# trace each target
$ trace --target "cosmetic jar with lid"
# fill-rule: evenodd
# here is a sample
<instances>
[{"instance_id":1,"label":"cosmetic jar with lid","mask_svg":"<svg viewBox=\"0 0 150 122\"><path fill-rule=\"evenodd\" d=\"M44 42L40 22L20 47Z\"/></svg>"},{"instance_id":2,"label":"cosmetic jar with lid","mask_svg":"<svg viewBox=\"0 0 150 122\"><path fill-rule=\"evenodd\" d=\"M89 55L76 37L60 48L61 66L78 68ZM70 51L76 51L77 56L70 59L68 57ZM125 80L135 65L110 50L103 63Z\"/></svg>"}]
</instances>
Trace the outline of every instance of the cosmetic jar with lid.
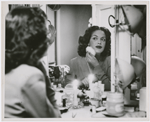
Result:
<instances>
[{"instance_id":1,"label":"cosmetic jar with lid","mask_svg":"<svg viewBox=\"0 0 150 122\"><path fill-rule=\"evenodd\" d=\"M114 92L115 93L111 92L110 92L107 94L106 109L107 113L114 116L120 116L124 115L124 98L122 93Z\"/></svg>"}]
</instances>

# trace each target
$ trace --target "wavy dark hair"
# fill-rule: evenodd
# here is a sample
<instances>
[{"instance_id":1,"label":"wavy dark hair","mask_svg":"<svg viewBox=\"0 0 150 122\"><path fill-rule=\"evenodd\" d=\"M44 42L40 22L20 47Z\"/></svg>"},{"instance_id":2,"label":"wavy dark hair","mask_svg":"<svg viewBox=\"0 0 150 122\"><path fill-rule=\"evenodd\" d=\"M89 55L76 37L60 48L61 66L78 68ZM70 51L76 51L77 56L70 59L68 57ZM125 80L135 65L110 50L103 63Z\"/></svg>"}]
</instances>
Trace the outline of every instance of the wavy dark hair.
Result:
<instances>
[{"instance_id":1,"label":"wavy dark hair","mask_svg":"<svg viewBox=\"0 0 150 122\"><path fill-rule=\"evenodd\" d=\"M5 73L7 73L11 70L22 64L27 64L32 66L36 66L38 62L38 61L43 55L47 49L48 48L48 44L50 40L47 39L47 34L46 21L47 17L43 10L37 7L21 7L23 6L15 8L8 13L6 17L6 36L5 34L6 39L5 48Z\"/></svg>"},{"instance_id":2,"label":"wavy dark hair","mask_svg":"<svg viewBox=\"0 0 150 122\"><path fill-rule=\"evenodd\" d=\"M110 48L111 38L111 34L109 30L107 28L103 27L95 26L91 26L93 27L90 27L86 30L84 35L79 37L78 44L79 42L78 51L78 55L82 57L85 57L86 55L86 48L88 45L93 32L97 30L100 30L104 32L106 36L106 45L104 50L101 54L102 57L104 58L110 55Z\"/></svg>"}]
</instances>

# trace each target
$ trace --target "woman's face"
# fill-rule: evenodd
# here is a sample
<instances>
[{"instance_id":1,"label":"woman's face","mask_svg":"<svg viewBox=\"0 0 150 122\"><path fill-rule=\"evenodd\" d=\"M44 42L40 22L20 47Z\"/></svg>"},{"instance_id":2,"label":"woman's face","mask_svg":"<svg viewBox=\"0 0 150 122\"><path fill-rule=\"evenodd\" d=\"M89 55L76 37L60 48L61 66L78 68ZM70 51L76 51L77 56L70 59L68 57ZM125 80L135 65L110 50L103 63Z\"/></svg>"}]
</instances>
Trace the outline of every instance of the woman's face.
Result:
<instances>
[{"instance_id":1,"label":"woman's face","mask_svg":"<svg viewBox=\"0 0 150 122\"><path fill-rule=\"evenodd\" d=\"M104 51L106 43L106 36L104 32L100 30L97 30L93 32L90 39L89 44L95 51L97 54L100 54Z\"/></svg>"}]
</instances>

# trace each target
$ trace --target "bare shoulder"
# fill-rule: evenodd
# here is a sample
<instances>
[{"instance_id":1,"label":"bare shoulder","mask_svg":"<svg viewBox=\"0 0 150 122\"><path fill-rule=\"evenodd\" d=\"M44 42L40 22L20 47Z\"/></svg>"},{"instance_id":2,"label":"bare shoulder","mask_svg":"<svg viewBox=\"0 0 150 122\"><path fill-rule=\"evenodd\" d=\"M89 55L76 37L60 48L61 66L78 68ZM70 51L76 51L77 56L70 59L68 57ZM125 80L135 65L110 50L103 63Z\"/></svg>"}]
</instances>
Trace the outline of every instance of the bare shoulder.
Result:
<instances>
[{"instance_id":1,"label":"bare shoulder","mask_svg":"<svg viewBox=\"0 0 150 122\"><path fill-rule=\"evenodd\" d=\"M41 75L43 74L42 71L37 68L36 67L24 64L22 65L21 65L17 68L19 72L19 69L22 73L26 72L27 75L42 74Z\"/></svg>"},{"instance_id":2,"label":"bare shoulder","mask_svg":"<svg viewBox=\"0 0 150 122\"><path fill-rule=\"evenodd\" d=\"M44 73L43 75L42 71L35 67L27 65L22 65L21 64L20 69L22 69L23 72L21 73L25 75L24 77L26 77L26 84L27 86L32 85L39 83L42 84L40 83L44 84L42 82L46 81L45 80Z\"/></svg>"},{"instance_id":3,"label":"bare shoulder","mask_svg":"<svg viewBox=\"0 0 150 122\"><path fill-rule=\"evenodd\" d=\"M26 80L39 81L39 80L44 81L45 77L44 79L44 75L41 70L33 66L28 65L25 64L21 65L16 69L16 71L18 75L20 71L20 76L24 77Z\"/></svg>"}]
</instances>

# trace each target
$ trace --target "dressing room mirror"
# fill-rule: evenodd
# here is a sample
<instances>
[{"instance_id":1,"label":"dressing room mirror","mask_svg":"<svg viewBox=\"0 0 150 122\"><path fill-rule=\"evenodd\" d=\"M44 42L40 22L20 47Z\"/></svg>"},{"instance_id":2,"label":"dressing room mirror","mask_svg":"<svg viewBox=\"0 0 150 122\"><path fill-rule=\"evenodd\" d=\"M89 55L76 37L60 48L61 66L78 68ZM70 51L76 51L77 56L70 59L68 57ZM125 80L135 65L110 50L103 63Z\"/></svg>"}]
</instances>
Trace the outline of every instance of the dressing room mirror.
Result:
<instances>
[{"instance_id":1,"label":"dressing room mirror","mask_svg":"<svg viewBox=\"0 0 150 122\"><path fill-rule=\"evenodd\" d=\"M77 51L78 43L79 36L83 35L85 31L91 23L91 25L97 25L106 27L110 30L112 39L111 44L116 46L115 52L114 53L114 49L111 50L112 54L116 53L115 57L119 57L124 60L130 63L131 63L131 56L136 56L140 58L146 63L146 5L111 5L95 4L79 5L73 4L53 5L47 4L46 7L46 11L48 18L49 19L56 29L56 35L55 42L52 44L48 54L48 61L50 65L62 65L66 64L66 65L70 66L70 60L78 55ZM115 26L116 24L116 19L118 22L119 26ZM115 44L114 44L113 40L116 40ZM134 14L136 16L131 16Z\"/></svg>"},{"instance_id":2,"label":"dressing room mirror","mask_svg":"<svg viewBox=\"0 0 150 122\"><path fill-rule=\"evenodd\" d=\"M141 62L143 62L141 66L146 66L146 6L140 5L142 6L132 5L109 5L99 4L77 5L69 5L59 5L59 9L55 10L51 9L51 7L47 5L47 13L48 19L50 19L55 27L57 32L56 37L55 43L54 43L49 51L49 55L48 56L50 64L61 65L66 65L70 66L70 60L78 55L77 51L78 43L79 36L82 36L87 28L91 25L96 25L105 27L109 29L111 33L111 69L114 69L115 69L115 59L116 57L121 59L136 67L135 63L135 59L140 59ZM112 82L114 79L114 71L112 70L111 77Z\"/></svg>"}]
</instances>

